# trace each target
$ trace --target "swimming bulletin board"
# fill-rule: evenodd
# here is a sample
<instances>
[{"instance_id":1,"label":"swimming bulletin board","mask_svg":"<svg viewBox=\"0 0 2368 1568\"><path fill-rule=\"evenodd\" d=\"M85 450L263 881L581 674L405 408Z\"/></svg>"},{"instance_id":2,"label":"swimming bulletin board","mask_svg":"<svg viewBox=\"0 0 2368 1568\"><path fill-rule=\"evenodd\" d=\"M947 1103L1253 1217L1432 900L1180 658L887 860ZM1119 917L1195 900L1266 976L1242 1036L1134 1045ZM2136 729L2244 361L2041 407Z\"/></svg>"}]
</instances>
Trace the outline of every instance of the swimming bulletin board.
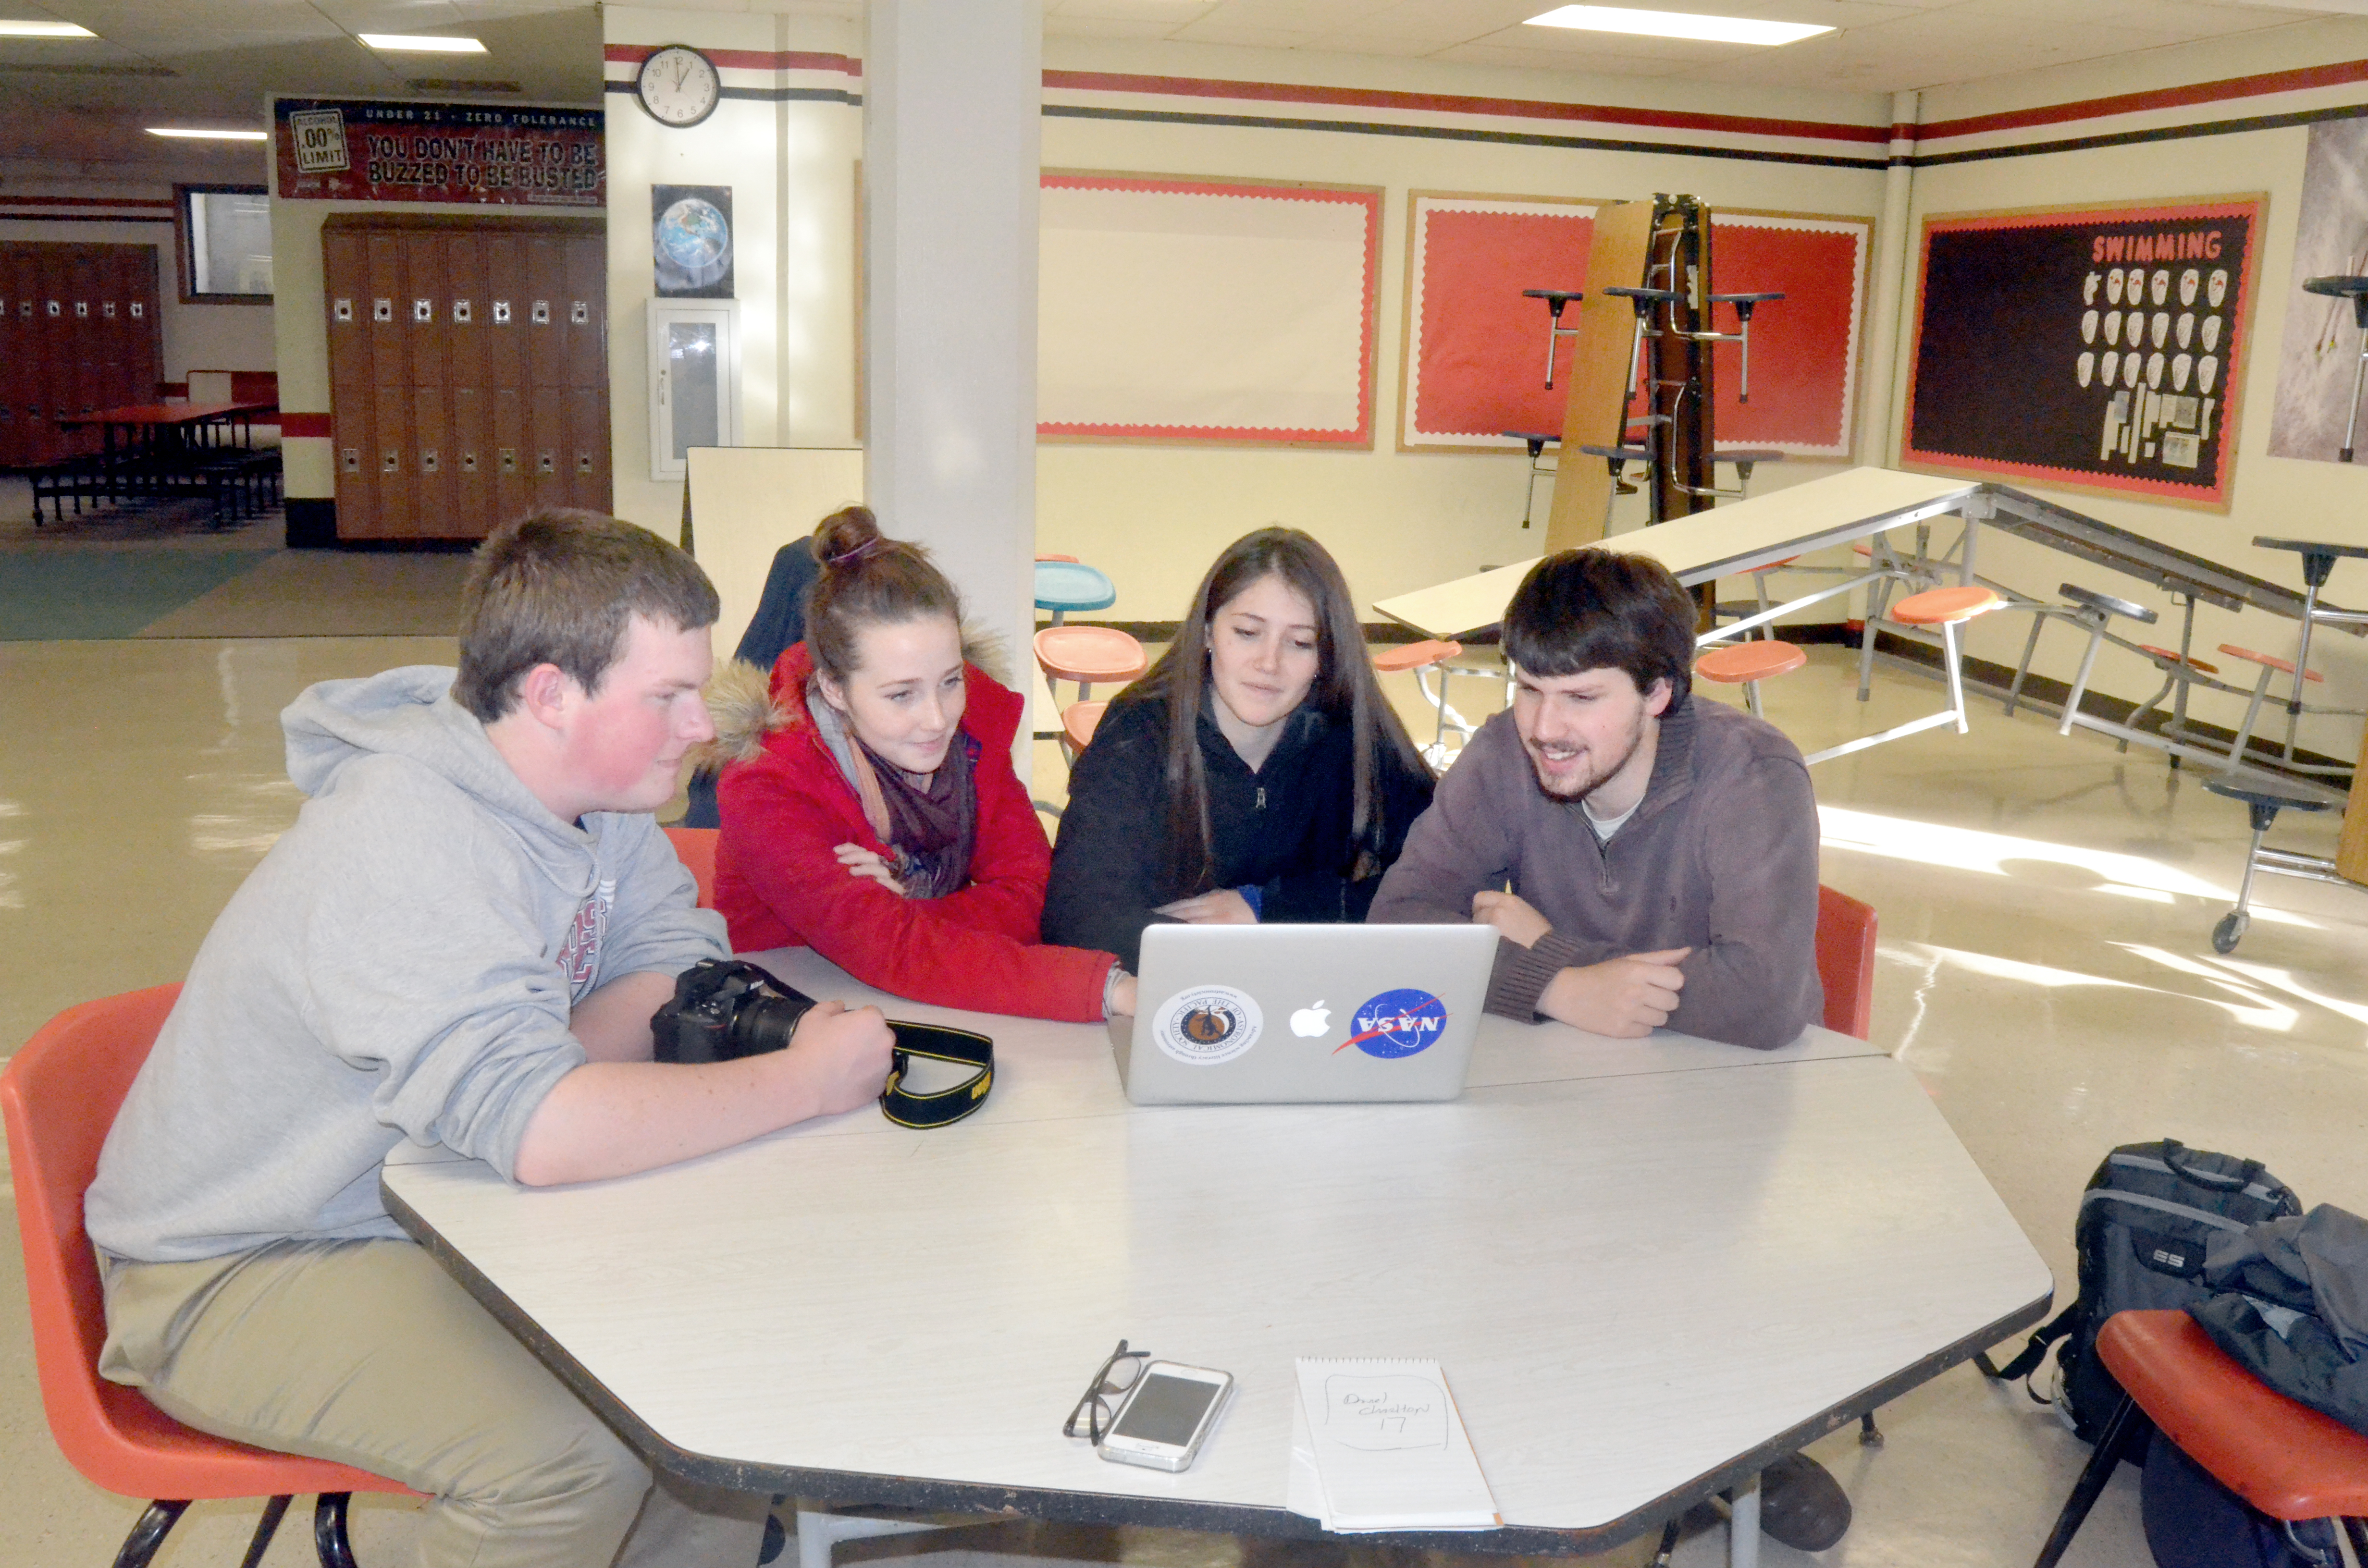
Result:
<instances>
[{"instance_id":1,"label":"swimming bulletin board","mask_svg":"<svg viewBox=\"0 0 2368 1568\"><path fill-rule=\"evenodd\" d=\"M2121 207L1932 215L1924 223L1903 467L1942 472L2021 477L2061 487L2227 510L2264 195L2250 195Z\"/></svg>"},{"instance_id":2,"label":"swimming bulletin board","mask_svg":"<svg viewBox=\"0 0 2368 1568\"><path fill-rule=\"evenodd\" d=\"M1397 446L1401 449L1522 449L1504 430L1561 432L1570 339L1561 339L1554 388L1544 387L1547 306L1523 289L1582 290L1597 202L1582 199L1497 197L1416 191L1409 194L1407 280ZM1719 445L1770 448L1806 459L1849 455L1872 222L1865 218L1713 210L1713 292L1783 292L1787 299L1759 307L1752 324L1750 403L1741 403L1738 347L1719 344L1714 431ZM1733 312L1722 306L1715 314L1718 330L1734 330ZM1576 324L1576 308L1565 311L1563 325Z\"/></svg>"}]
</instances>

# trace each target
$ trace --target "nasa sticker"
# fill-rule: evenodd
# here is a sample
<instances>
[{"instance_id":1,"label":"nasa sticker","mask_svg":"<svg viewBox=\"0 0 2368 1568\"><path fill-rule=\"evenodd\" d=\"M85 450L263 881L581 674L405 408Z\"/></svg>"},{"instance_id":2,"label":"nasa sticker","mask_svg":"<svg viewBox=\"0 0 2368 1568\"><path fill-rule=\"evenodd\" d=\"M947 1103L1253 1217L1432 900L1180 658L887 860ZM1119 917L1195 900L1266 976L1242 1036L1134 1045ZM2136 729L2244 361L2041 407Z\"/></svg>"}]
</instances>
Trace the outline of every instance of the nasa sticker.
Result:
<instances>
[{"instance_id":1,"label":"nasa sticker","mask_svg":"<svg viewBox=\"0 0 2368 1568\"><path fill-rule=\"evenodd\" d=\"M1350 1017L1350 1037L1334 1052L1352 1045L1370 1056L1387 1060L1403 1059L1421 1052L1438 1040L1447 1020L1447 1011L1440 998L1421 989L1405 988L1383 992L1358 1007Z\"/></svg>"},{"instance_id":2,"label":"nasa sticker","mask_svg":"<svg viewBox=\"0 0 2368 1568\"><path fill-rule=\"evenodd\" d=\"M1240 1056L1258 1041L1263 1028L1262 1013L1256 1002L1244 992L1226 986L1213 985L1190 988L1169 998L1153 1017L1153 1035L1163 1053L1186 1064L1201 1065L1219 1063Z\"/></svg>"}]
</instances>

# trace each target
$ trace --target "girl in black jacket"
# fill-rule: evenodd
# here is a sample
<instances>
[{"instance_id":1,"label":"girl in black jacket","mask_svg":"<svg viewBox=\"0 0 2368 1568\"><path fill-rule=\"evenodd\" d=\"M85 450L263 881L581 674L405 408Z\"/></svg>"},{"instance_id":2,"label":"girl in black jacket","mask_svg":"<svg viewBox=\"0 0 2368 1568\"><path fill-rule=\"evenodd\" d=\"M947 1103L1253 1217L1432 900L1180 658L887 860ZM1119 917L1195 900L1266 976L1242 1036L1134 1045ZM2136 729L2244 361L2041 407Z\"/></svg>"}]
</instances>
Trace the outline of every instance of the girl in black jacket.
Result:
<instances>
[{"instance_id":1,"label":"girl in black jacket","mask_svg":"<svg viewBox=\"0 0 2368 1568\"><path fill-rule=\"evenodd\" d=\"M1157 919L1206 923L1360 921L1414 818L1429 803L1433 778L1378 687L1340 569L1320 544L1299 529L1264 528L1229 546L1204 576L1175 641L1149 672L1114 699L1074 769L1054 851L1042 925L1044 941L1115 952L1129 970L1138 967L1141 931Z\"/></svg>"}]
</instances>

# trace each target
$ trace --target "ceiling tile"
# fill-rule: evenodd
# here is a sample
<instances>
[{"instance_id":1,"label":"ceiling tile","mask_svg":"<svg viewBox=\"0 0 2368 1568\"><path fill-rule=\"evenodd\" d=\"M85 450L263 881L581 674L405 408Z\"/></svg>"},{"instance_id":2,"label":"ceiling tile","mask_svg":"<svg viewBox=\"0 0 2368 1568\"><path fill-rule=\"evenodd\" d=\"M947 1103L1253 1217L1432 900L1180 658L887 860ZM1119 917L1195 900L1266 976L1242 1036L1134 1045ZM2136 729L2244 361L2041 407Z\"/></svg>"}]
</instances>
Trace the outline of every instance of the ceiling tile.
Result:
<instances>
[{"instance_id":1,"label":"ceiling tile","mask_svg":"<svg viewBox=\"0 0 2368 1568\"><path fill-rule=\"evenodd\" d=\"M1684 69L1679 62L1603 54L1581 60L1565 51L1554 51L1482 41L1453 46L1438 53L1434 58L1451 62L1567 73L1580 68L1591 74L1608 76L1668 76Z\"/></svg>"}]
</instances>

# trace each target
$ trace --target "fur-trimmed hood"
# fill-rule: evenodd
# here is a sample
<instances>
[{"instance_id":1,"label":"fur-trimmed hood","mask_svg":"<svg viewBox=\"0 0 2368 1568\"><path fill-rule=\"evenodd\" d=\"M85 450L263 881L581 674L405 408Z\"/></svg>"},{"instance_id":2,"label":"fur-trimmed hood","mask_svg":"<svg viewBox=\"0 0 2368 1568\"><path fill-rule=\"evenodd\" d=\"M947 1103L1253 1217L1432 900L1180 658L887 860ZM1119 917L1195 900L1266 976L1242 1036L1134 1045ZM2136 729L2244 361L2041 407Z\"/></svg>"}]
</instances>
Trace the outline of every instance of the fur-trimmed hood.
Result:
<instances>
[{"instance_id":1,"label":"fur-trimmed hood","mask_svg":"<svg viewBox=\"0 0 2368 1568\"><path fill-rule=\"evenodd\" d=\"M806 687L815 668L806 644L802 642L784 650L769 676L753 665L734 658L717 669L705 690L706 701L717 737L690 754L695 767L702 773L719 772L726 763L755 761L777 732L813 725L804 707ZM1019 695L1002 684L996 643L964 628L966 700L961 728L987 748L1008 749L1015 738L1024 704Z\"/></svg>"}]
</instances>

